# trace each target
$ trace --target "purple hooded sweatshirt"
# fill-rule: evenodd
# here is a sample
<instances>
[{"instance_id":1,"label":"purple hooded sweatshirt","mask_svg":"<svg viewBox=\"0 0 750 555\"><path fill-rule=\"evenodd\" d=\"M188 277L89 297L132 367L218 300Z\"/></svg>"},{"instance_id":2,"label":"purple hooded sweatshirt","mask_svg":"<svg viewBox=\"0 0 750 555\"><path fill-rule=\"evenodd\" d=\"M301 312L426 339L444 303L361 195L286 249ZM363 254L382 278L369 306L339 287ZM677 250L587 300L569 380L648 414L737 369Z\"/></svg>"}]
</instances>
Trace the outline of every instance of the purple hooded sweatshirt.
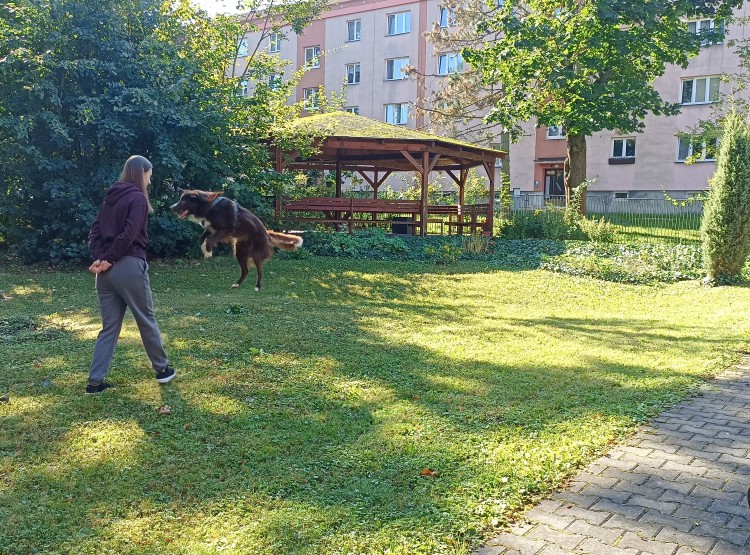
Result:
<instances>
[{"instance_id":1,"label":"purple hooded sweatshirt","mask_svg":"<svg viewBox=\"0 0 750 555\"><path fill-rule=\"evenodd\" d=\"M135 185L130 183L116 182L108 190L95 221L89 234L89 250L94 260L105 260L113 264L123 256L131 256L146 259L146 253L149 243L147 232L148 216L148 205L146 195Z\"/></svg>"}]
</instances>

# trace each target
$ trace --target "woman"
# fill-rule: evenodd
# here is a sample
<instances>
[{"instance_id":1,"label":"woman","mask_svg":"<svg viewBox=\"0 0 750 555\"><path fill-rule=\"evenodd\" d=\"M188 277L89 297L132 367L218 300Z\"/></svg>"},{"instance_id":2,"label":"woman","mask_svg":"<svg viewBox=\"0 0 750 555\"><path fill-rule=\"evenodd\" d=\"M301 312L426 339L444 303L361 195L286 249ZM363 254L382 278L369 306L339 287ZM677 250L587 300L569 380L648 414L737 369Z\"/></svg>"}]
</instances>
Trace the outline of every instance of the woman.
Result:
<instances>
[{"instance_id":1,"label":"woman","mask_svg":"<svg viewBox=\"0 0 750 555\"><path fill-rule=\"evenodd\" d=\"M95 260L88 269L96 275L96 285L102 320L102 328L98 335L93 354L86 394L98 394L113 386L105 381L121 329L126 308L130 308L138 327L143 344L150 359L158 383L167 383L175 377L175 371L170 365L163 347L159 328L155 318L145 253L149 243L147 232L148 214L153 212L148 196L147 187L151 182L152 164L143 156L132 156L126 161L118 182L112 185L106 195L89 235L89 250Z\"/></svg>"}]
</instances>

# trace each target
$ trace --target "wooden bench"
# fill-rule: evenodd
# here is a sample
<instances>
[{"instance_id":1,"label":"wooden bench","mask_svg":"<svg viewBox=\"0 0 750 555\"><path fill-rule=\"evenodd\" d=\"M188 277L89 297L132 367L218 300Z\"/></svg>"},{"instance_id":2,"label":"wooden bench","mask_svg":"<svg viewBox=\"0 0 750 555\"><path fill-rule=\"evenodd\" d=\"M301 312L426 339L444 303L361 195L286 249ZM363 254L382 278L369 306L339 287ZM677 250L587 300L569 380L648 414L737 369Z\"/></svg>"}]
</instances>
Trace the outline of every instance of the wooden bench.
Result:
<instances>
[{"instance_id":1,"label":"wooden bench","mask_svg":"<svg viewBox=\"0 0 750 555\"><path fill-rule=\"evenodd\" d=\"M413 232L415 227L420 227L422 223L418 220L421 209L421 203L417 201L390 199L368 199L325 197L311 197L286 202L283 206L284 210L290 212L322 212L324 216L320 217L291 216L291 220L338 224L346 224L351 234L354 224L367 224L371 225L392 224L391 220L377 220L377 214L399 214L411 216L411 220L398 222L399 225L411 226ZM370 218L357 217L358 214L368 214Z\"/></svg>"}]
</instances>

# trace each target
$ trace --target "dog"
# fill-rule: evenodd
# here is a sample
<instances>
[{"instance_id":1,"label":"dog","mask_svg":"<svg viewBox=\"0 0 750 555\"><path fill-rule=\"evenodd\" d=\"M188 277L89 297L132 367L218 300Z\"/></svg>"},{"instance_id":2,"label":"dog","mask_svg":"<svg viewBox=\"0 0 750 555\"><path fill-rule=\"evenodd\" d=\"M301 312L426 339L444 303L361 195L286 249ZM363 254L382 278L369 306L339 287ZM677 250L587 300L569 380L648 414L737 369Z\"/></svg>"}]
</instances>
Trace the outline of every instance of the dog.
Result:
<instances>
[{"instance_id":1,"label":"dog","mask_svg":"<svg viewBox=\"0 0 750 555\"><path fill-rule=\"evenodd\" d=\"M300 236L272 231L268 231L258 217L235 201L222 196L221 192L179 189L180 200L169 208L181 219L188 219L203 225L204 231L200 239L201 249L205 258L210 258L216 245L223 242L233 244L234 253L241 269L241 275L232 288L240 287L247 276L250 260L254 264L257 271L256 291L260 291L262 279L262 263L271 258L274 252L273 247L277 247L282 250L296 250L302 246L303 240Z\"/></svg>"}]
</instances>

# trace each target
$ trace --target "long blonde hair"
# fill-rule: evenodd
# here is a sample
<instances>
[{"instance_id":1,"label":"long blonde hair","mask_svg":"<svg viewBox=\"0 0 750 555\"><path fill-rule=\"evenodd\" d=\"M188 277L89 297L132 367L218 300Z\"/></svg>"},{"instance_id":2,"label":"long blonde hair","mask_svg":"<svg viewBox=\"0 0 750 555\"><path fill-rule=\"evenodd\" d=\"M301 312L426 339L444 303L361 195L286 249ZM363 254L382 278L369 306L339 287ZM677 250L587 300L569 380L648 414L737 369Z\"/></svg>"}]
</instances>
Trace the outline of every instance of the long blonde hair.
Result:
<instances>
[{"instance_id":1,"label":"long blonde hair","mask_svg":"<svg viewBox=\"0 0 750 555\"><path fill-rule=\"evenodd\" d=\"M146 197L148 205L148 212L153 213L154 211L150 201L147 188L146 173L153 168L152 163L144 157L139 155L132 155L125 163L119 178L120 182L130 183L134 184L143 192Z\"/></svg>"}]
</instances>

